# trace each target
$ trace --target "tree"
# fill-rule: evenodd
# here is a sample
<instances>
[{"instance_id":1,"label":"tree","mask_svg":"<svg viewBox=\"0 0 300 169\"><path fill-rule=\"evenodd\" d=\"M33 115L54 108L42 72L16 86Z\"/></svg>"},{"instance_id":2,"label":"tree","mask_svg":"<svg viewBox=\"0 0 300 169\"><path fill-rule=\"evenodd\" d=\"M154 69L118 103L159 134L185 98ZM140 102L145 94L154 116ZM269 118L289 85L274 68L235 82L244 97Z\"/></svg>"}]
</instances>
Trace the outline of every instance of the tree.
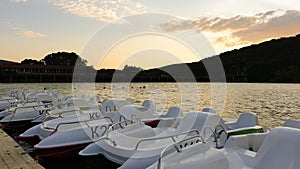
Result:
<instances>
[{"instance_id":1,"label":"tree","mask_svg":"<svg viewBox=\"0 0 300 169\"><path fill-rule=\"evenodd\" d=\"M139 67L133 66L125 65L122 71L125 72L133 72L134 73L143 71L143 69Z\"/></svg>"},{"instance_id":2,"label":"tree","mask_svg":"<svg viewBox=\"0 0 300 169\"><path fill-rule=\"evenodd\" d=\"M64 52L56 52L58 53L53 53L49 54L46 56L40 61L44 62L47 65L60 65L75 66L73 65L77 64L85 66L87 62L87 61L81 58L80 57L80 56L73 52L72 53Z\"/></svg>"}]
</instances>

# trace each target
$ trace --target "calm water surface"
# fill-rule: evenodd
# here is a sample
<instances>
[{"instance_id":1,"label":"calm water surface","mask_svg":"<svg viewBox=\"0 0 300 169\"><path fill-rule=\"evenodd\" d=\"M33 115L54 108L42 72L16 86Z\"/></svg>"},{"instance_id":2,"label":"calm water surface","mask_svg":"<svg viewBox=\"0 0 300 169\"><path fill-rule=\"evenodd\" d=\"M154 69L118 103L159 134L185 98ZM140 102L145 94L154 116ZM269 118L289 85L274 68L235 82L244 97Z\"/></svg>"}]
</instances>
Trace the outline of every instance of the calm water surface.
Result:
<instances>
[{"instance_id":1,"label":"calm water surface","mask_svg":"<svg viewBox=\"0 0 300 169\"><path fill-rule=\"evenodd\" d=\"M114 98L123 99L129 97L133 99L134 104L141 104L146 99L152 100L156 105L158 111L167 111L170 107L175 106L181 107L185 113L192 111L200 110L205 107L211 107L217 109L223 117L230 117L234 118L238 117L239 113L246 112L253 112L258 114L260 124L269 128L281 125L286 119L300 119L300 84L275 84L235 83L222 84L200 83L130 83L132 84L118 83L74 84L68 83L33 83L28 84L0 84L0 93L4 93L16 88L27 89L38 89L43 90L45 86L49 90L54 90L59 92L63 95L71 95L69 94L92 96L98 94L102 100L106 98Z\"/></svg>"}]
</instances>

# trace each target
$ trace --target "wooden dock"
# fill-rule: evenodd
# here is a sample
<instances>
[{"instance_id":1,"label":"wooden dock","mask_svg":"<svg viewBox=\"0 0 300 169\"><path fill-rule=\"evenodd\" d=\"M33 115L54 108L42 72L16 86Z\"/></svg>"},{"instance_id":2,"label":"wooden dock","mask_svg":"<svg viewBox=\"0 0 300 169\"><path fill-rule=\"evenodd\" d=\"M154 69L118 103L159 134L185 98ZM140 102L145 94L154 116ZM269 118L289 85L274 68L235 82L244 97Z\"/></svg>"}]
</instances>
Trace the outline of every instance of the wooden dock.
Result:
<instances>
[{"instance_id":1,"label":"wooden dock","mask_svg":"<svg viewBox=\"0 0 300 169\"><path fill-rule=\"evenodd\" d=\"M44 167L43 167L29 155L25 152L23 148L1 129L0 130L0 169L44 169Z\"/></svg>"}]
</instances>

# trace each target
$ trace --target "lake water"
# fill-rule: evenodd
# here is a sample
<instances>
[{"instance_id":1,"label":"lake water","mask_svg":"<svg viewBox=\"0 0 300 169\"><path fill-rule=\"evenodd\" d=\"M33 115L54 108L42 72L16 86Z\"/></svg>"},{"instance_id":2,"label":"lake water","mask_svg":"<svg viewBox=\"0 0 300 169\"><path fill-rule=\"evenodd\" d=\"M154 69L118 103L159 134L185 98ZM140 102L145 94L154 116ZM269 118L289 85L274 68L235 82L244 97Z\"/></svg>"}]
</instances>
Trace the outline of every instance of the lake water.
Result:
<instances>
[{"instance_id":1,"label":"lake water","mask_svg":"<svg viewBox=\"0 0 300 169\"><path fill-rule=\"evenodd\" d=\"M8 92L16 88L27 89L37 89L42 90L45 88L48 90L54 90L59 92L63 95L70 95L70 94L91 96L98 94L102 100L106 98L119 98L117 99L129 98L133 99L134 104L141 104L146 99L152 100L156 105L158 111L167 111L170 107L175 106L181 107L185 113L192 111L198 111L205 107L211 107L217 109L220 114L224 117L236 118L241 112L251 112L256 113L259 117L260 125L270 128L282 125L285 120L290 119L300 119L300 84L269 84L247 83L160 83L98 83L92 84L50 83L44 83L34 84L0 84L0 93Z\"/></svg>"},{"instance_id":2,"label":"lake water","mask_svg":"<svg viewBox=\"0 0 300 169\"><path fill-rule=\"evenodd\" d=\"M63 95L84 95L87 97L95 95L100 95L100 99L111 98L123 99L128 98L132 98L134 104L141 104L144 100L149 99L154 102L158 111L167 111L170 107L175 106L181 107L185 113L192 111L197 111L208 106L218 110L222 117L237 118L240 113L245 112L251 112L256 113L259 117L259 121L260 125L270 128L282 125L285 120L290 119L300 119L300 84L272 84L238 83L152 83L98 83L92 84L50 83L31 83L29 84L0 84L0 93L6 93L16 88L27 89L35 89L42 90L45 88L48 90L55 90ZM68 160L39 162L47 169L70 168L90 169L80 158ZM34 159L36 155L32 148L23 142L19 143Z\"/></svg>"}]
</instances>

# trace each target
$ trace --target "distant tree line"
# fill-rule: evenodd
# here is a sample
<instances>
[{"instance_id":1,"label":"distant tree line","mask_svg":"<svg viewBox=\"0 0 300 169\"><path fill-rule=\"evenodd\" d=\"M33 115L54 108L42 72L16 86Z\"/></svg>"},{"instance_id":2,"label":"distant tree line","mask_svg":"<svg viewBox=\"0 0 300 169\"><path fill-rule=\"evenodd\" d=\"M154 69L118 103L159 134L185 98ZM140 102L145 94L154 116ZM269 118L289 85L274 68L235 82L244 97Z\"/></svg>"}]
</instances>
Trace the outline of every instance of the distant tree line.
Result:
<instances>
[{"instance_id":1,"label":"distant tree line","mask_svg":"<svg viewBox=\"0 0 300 169\"><path fill-rule=\"evenodd\" d=\"M293 83L296 82L300 82L300 50L299 46L300 42L300 35L295 36L287 38L282 38L265 42L236 50L231 51L220 54L220 58L224 66L226 73L227 74L232 66L243 67L246 69L247 77L247 82L289 82Z\"/></svg>"},{"instance_id":2,"label":"distant tree line","mask_svg":"<svg viewBox=\"0 0 300 169\"><path fill-rule=\"evenodd\" d=\"M163 82L186 81L193 81L204 82L213 81L209 75L206 68L207 65L212 65L218 58L222 62L226 77L226 81L231 82L279 82L300 83L300 50L299 46L300 42L300 35L297 36L273 40L222 53L217 56L213 56L196 62L184 64L176 64L148 70L144 70L138 67L134 66L125 65L122 70L108 69L101 69L96 71L96 82L110 82L117 73L119 77L120 81L126 81L129 76L129 81L140 82ZM76 53L59 52L47 55L41 60L24 59L21 64L65 65L75 66L75 64L86 65L87 61L79 57ZM191 72L184 71L187 67Z\"/></svg>"},{"instance_id":3,"label":"distant tree line","mask_svg":"<svg viewBox=\"0 0 300 169\"><path fill-rule=\"evenodd\" d=\"M217 81L222 78L216 78L212 79L207 71L207 65L214 65L218 59L221 61L224 69L227 82L273 82L296 83L300 83L300 50L299 46L300 42L300 34L293 37L275 39L261 43L222 53L217 56L213 56L196 62L184 64L178 64L166 66L161 68L142 71L132 80L135 81L188 81L195 80L199 82ZM181 73L187 65L193 74L185 73ZM179 76L182 78L177 78L167 72L174 72L172 73Z\"/></svg>"}]
</instances>

